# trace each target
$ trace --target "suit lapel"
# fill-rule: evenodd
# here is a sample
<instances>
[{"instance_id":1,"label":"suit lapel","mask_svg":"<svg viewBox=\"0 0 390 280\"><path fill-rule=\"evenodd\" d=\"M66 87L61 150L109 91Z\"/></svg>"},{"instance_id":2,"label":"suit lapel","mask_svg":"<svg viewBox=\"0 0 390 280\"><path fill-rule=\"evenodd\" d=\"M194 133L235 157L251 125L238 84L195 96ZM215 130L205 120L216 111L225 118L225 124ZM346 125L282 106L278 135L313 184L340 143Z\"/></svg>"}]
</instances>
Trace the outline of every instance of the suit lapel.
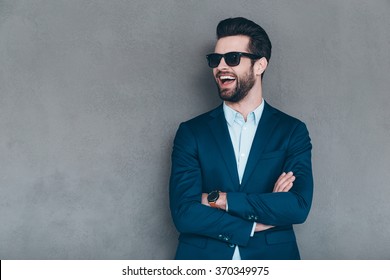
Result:
<instances>
[{"instance_id":1,"label":"suit lapel","mask_svg":"<svg viewBox=\"0 0 390 280\"><path fill-rule=\"evenodd\" d=\"M267 144L270 140L270 138L276 125L279 120L279 118L272 107L265 102L264 109L259 123L257 129L251 148L251 149L242 180L241 188L244 188L255 168Z\"/></svg>"},{"instance_id":2,"label":"suit lapel","mask_svg":"<svg viewBox=\"0 0 390 280\"><path fill-rule=\"evenodd\" d=\"M233 146L231 140L226 121L223 111L223 107L221 106L214 110L211 114L212 119L210 120L209 124L211 131L220 150L221 154L223 158L229 174L232 180L234 186L239 185L239 180L238 176L236 159L235 158Z\"/></svg>"}]
</instances>

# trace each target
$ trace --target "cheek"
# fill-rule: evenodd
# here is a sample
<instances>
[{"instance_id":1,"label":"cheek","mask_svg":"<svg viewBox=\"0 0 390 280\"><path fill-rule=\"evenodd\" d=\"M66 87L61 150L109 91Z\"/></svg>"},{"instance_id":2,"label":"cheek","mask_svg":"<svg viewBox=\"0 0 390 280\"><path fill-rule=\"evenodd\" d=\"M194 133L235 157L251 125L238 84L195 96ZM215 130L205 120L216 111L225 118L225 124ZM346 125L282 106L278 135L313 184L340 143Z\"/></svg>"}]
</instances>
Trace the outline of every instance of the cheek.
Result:
<instances>
[{"instance_id":1,"label":"cheek","mask_svg":"<svg viewBox=\"0 0 390 280\"><path fill-rule=\"evenodd\" d=\"M216 76L217 70L216 69L218 68L213 68L212 72L214 77Z\"/></svg>"}]
</instances>

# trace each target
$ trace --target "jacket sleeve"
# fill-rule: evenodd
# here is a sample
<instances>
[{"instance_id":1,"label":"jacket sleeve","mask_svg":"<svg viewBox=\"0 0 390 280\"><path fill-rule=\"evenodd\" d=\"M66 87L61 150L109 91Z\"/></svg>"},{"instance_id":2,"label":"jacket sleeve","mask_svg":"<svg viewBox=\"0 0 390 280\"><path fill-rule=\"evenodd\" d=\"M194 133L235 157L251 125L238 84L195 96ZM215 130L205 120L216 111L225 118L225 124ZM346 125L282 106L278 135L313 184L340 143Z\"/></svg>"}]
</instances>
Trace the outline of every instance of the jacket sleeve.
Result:
<instances>
[{"instance_id":1,"label":"jacket sleeve","mask_svg":"<svg viewBox=\"0 0 390 280\"><path fill-rule=\"evenodd\" d=\"M279 226L303 223L307 218L311 205L313 193L313 180L311 160L311 151L312 147L308 131L305 125L300 121L292 133L288 143L285 161L283 166L284 172L293 171L296 178L292 187L289 192L267 193L253 193L249 194L237 192L231 192L227 194L227 198L229 207L229 213L250 221L254 221L269 225Z\"/></svg>"},{"instance_id":2,"label":"jacket sleeve","mask_svg":"<svg viewBox=\"0 0 390 280\"><path fill-rule=\"evenodd\" d=\"M171 213L174 223L178 231L182 233L190 233L218 239L225 242L246 246L249 240L251 231L254 223L229 214L224 211L209 207L201 204L202 188L202 173L200 163L198 159L198 151L196 138L187 123L182 123L177 131L173 146L169 196Z\"/></svg>"}]
</instances>

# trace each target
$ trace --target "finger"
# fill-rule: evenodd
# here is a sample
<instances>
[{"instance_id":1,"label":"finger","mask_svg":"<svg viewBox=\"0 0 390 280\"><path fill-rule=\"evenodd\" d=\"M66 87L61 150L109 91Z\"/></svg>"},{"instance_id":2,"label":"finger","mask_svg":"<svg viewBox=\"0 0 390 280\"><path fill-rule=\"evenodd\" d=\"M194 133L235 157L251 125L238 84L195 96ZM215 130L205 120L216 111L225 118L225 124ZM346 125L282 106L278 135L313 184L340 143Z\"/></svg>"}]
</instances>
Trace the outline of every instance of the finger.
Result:
<instances>
[{"instance_id":1,"label":"finger","mask_svg":"<svg viewBox=\"0 0 390 280\"><path fill-rule=\"evenodd\" d=\"M290 183L294 182L295 178L296 177L292 176L290 177L282 179L276 186L275 185L274 192L280 192L284 191L284 189L288 187ZM292 187L291 185L290 188Z\"/></svg>"},{"instance_id":2,"label":"finger","mask_svg":"<svg viewBox=\"0 0 390 280\"><path fill-rule=\"evenodd\" d=\"M283 183L284 184L280 186L279 189L280 192L288 192L293 186L293 182L295 181L295 177L294 176L290 178L290 179Z\"/></svg>"},{"instance_id":3,"label":"finger","mask_svg":"<svg viewBox=\"0 0 390 280\"><path fill-rule=\"evenodd\" d=\"M293 184L294 183L290 182L285 184L279 189L279 192L287 192L292 188Z\"/></svg>"},{"instance_id":4,"label":"finger","mask_svg":"<svg viewBox=\"0 0 390 280\"><path fill-rule=\"evenodd\" d=\"M274 188L274 192L275 192L279 191L280 187L286 183L284 182L286 182L290 181L293 176L293 172L291 172L285 173L284 171L275 184Z\"/></svg>"},{"instance_id":5,"label":"finger","mask_svg":"<svg viewBox=\"0 0 390 280\"><path fill-rule=\"evenodd\" d=\"M274 186L274 191L286 180L293 175L291 173L287 173L283 172L280 176L276 182Z\"/></svg>"},{"instance_id":6,"label":"finger","mask_svg":"<svg viewBox=\"0 0 390 280\"><path fill-rule=\"evenodd\" d=\"M284 171L279 177L276 182L275 185L275 186L283 179L286 174Z\"/></svg>"},{"instance_id":7,"label":"finger","mask_svg":"<svg viewBox=\"0 0 390 280\"><path fill-rule=\"evenodd\" d=\"M281 177L278 183L278 184L282 184L286 181L290 179L293 175L293 172L291 171L287 173L285 173L285 175Z\"/></svg>"},{"instance_id":8,"label":"finger","mask_svg":"<svg viewBox=\"0 0 390 280\"><path fill-rule=\"evenodd\" d=\"M287 192L293 187L293 183L295 180L295 176L292 177L288 180L287 180L282 184L278 186L277 191L278 192Z\"/></svg>"},{"instance_id":9,"label":"finger","mask_svg":"<svg viewBox=\"0 0 390 280\"><path fill-rule=\"evenodd\" d=\"M285 173L287 172L283 172L279 177L275 184L277 184L281 182L286 179L286 178L291 177L292 173L291 172Z\"/></svg>"}]
</instances>

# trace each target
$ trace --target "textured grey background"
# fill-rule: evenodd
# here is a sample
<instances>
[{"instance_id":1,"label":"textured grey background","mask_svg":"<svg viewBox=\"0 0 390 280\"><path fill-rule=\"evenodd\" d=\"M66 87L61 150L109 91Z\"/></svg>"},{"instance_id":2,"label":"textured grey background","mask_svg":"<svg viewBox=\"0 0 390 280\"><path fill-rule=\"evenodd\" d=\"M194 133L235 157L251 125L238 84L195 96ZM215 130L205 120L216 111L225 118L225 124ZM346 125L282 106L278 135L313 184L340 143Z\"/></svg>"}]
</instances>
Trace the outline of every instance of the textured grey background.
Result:
<instances>
[{"instance_id":1,"label":"textured grey background","mask_svg":"<svg viewBox=\"0 0 390 280\"><path fill-rule=\"evenodd\" d=\"M177 241L177 234L170 217L167 197L172 141L179 123L214 107L219 104L214 83L203 55L213 50L215 27L220 20L232 16L245 16L261 24L269 34L274 46L272 59L265 77L264 97L274 106L305 121L312 136L315 191L312 211L306 223L295 227L303 259L390 259L390 146L390 85L390 0L273 1L181 1L177 0L153 1L0 0L0 259L172 259Z\"/></svg>"}]
</instances>

